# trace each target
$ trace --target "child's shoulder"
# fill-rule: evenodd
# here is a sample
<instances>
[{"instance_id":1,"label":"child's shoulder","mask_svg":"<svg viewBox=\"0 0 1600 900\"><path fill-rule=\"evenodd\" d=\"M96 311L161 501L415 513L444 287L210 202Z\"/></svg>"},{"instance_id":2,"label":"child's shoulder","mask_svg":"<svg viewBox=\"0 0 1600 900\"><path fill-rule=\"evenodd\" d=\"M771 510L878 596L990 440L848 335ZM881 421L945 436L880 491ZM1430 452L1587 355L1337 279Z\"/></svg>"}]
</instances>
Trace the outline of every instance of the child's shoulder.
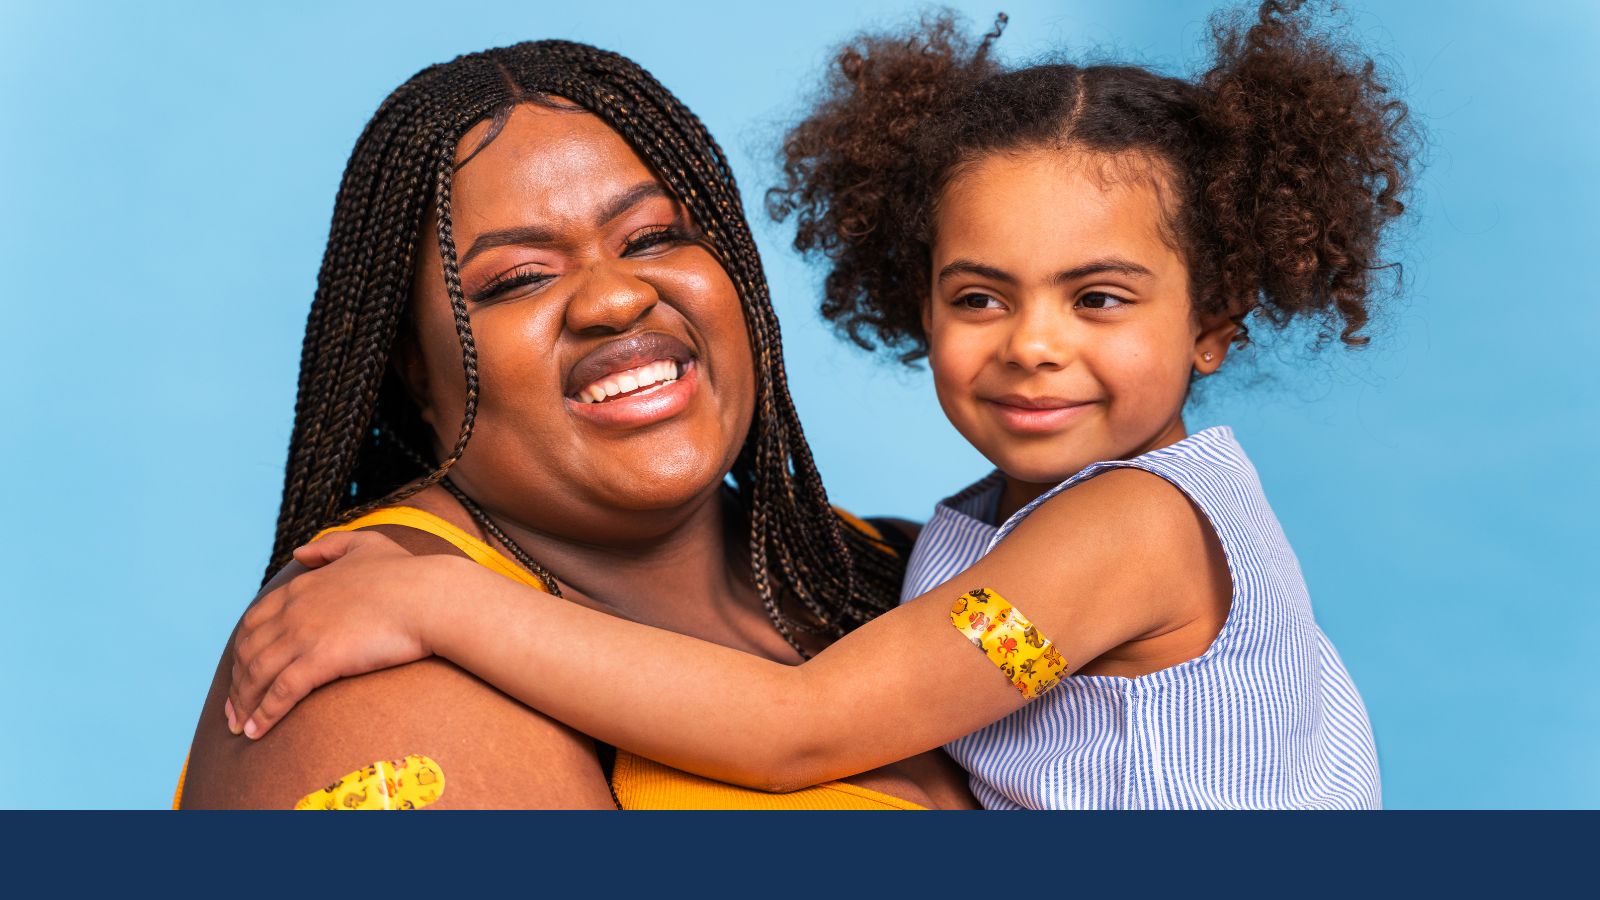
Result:
<instances>
[{"instance_id":1,"label":"child's shoulder","mask_svg":"<svg viewBox=\"0 0 1600 900\"><path fill-rule=\"evenodd\" d=\"M1118 543L1136 539L1143 547L1158 548L1193 540L1195 524L1205 524L1204 515L1185 492L1166 477L1143 468L1120 466L1106 469L1053 494L1031 511L1026 522L1019 522L1017 532L1067 530L1102 535Z\"/></svg>"},{"instance_id":2,"label":"child's shoulder","mask_svg":"<svg viewBox=\"0 0 1600 900\"><path fill-rule=\"evenodd\" d=\"M1178 442L1131 459L1094 464L1063 483L1005 522L996 539L1028 554L1055 552L1071 556L1077 565L1093 558L1133 570L1135 581L1152 592L1191 591L1197 573L1224 570L1226 555L1206 502L1210 485L1235 478L1229 471L1253 471L1228 428L1213 428L1191 435ZM1216 593L1223 599L1232 591L1219 582Z\"/></svg>"},{"instance_id":3,"label":"child's shoulder","mask_svg":"<svg viewBox=\"0 0 1600 900\"><path fill-rule=\"evenodd\" d=\"M1002 535L1021 524L1022 519L1041 515L1061 527L1094 522L1126 528L1153 538L1206 516L1204 497L1218 483L1235 481L1239 475L1254 475L1253 468L1228 427L1213 427L1188 436L1172 444L1126 460L1111 460L1092 464L1048 492L1004 524Z\"/></svg>"},{"instance_id":4,"label":"child's shoulder","mask_svg":"<svg viewBox=\"0 0 1600 900\"><path fill-rule=\"evenodd\" d=\"M1040 627L1081 629L1100 638L1086 672L1134 677L1197 657L1212 645L1228 615L1234 590L1225 553L1206 515L1173 482L1142 468L1118 467L1104 470L1048 497L996 544L990 556L996 569L991 581L1018 587L1018 593L1038 605Z\"/></svg>"}]
</instances>

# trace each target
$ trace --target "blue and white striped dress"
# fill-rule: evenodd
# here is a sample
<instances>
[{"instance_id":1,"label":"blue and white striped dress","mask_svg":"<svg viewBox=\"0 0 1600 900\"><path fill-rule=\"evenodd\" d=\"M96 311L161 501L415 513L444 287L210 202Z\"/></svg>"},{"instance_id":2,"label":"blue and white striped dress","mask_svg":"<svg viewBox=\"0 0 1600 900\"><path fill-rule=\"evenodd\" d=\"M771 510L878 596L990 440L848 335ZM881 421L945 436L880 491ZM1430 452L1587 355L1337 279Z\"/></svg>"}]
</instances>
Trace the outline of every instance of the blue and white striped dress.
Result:
<instances>
[{"instance_id":1,"label":"blue and white striped dress","mask_svg":"<svg viewBox=\"0 0 1600 900\"><path fill-rule=\"evenodd\" d=\"M1066 809L1277 808L1377 808L1380 804L1379 772L1365 707L1336 651L1316 624L1299 564L1262 492L1257 473L1228 428L1219 426L1131 460L1095 463L1043 495L996 528L993 524L1003 481L998 471L938 505L911 554L902 603L937 586L983 557L1023 519L1054 494L1114 467L1132 467L1158 474L1183 491L1208 518L1220 541L1234 585L1230 611L1212 647L1193 660L1137 678L1075 675L1009 717L945 746L950 755L970 773L973 793L986 808Z\"/></svg>"}]
</instances>

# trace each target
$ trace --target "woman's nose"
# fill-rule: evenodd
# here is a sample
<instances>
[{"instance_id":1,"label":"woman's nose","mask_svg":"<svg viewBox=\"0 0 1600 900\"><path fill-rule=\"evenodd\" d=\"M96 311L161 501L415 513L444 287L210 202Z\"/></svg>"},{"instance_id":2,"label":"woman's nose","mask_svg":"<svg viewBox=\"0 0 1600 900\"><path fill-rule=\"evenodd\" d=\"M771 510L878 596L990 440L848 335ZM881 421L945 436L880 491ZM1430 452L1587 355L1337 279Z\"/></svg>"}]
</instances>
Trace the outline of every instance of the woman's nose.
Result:
<instances>
[{"instance_id":1,"label":"woman's nose","mask_svg":"<svg viewBox=\"0 0 1600 900\"><path fill-rule=\"evenodd\" d=\"M569 301L566 320L567 328L574 333L625 331L650 312L659 300L657 290L648 282L636 277L614 265L597 265L590 269Z\"/></svg>"}]
</instances>

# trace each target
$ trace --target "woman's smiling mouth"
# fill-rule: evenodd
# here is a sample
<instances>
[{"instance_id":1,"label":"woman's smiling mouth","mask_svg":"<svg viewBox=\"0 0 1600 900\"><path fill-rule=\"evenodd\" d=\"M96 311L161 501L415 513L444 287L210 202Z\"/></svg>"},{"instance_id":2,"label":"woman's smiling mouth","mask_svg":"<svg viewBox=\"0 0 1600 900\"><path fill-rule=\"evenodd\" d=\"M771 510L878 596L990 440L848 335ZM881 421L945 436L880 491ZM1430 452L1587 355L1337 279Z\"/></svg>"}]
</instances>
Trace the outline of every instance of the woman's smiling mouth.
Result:
<instances>
[{"instance_id":1,"label":"woman's smiling mouth","mask_svg":"<svg viewBox=\"0 0 1600 900\"><path fill-rule=\"evenodd\" d=\"M698 365L689 347L676 337L658 332L647 332L603 344L579 360L568 373L567 405L570 412L588 421L614 427L636 427L653 423L673 416L687 405L698 385Z\"/></svg>"},{"instance_id":2,"label":"woman's smiling mouth","mask_svg":"<svg viewBox=\"0 0 1600 900\"><path fill-rule=\"evenodd\" d=\"M620 397L634 396L647 392L652 386L674 382L681 376L681 367L675 360L660 360L599 379L578 391L575 399L582 402L601 403Z\"/></svg>"}]
</instances>

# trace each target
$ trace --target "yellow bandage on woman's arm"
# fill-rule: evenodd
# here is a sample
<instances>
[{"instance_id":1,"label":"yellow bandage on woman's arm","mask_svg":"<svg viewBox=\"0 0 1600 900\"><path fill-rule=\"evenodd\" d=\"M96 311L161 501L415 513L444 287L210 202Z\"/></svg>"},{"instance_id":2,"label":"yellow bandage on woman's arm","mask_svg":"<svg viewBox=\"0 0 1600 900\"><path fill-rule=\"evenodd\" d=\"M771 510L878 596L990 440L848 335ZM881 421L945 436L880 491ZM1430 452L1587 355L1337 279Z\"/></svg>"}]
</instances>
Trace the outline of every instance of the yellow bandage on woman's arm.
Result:
<instances>
[{"instance_id":1,"label":"yellow bandage on woman's arm","mask_svg":"<svg viewBox=\"0 0 1600 900\"><path fill-rule=\"evenodd\" d=\"M295 810L414 810L430 805L442 795L445 783L442 768L430 757L412 754L398 760L380 760L364 768L348 774L329 785L302 798L295 806Z\"/></svg>"},{"instance_id":2,"label":"yellow bandage on woman's arm","mask_svg":"<svg viewBox=\"0 0 1600 900\"><path fill-rule=\"evenodd\" d=\"M998 594L988 589L978 588L964 593L951 608L951 623L990 659L1025 698L1031 700L1058 684L1067 666L1059 652L1020 611Z\"/></svg>"}]
</instances>

